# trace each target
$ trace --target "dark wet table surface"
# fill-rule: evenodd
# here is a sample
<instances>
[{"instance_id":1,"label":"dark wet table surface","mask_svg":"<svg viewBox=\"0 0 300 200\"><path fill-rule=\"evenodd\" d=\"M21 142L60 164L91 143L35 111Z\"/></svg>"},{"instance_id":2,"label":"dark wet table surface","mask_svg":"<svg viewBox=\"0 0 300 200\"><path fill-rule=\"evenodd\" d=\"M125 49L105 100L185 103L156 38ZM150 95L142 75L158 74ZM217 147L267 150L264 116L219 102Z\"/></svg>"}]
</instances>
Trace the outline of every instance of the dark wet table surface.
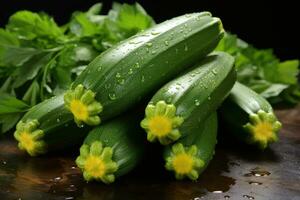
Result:
<instances>
[{"instance_id":1,"label":"dark wet table surface","mask_svg":"<svg viewBox=\"0 0 300 200\"><path fill-rule=\"evenodd\" d=\"M120 179L114 184L108 186L97 183L85 183L74 162L77 150L72 153L58 153L36 158L30 158L16 148L15 142L11 139L0 139L0 200L13 199L27 200L51 199L58 200L62 199L67 200L75 199L102 200L119 199L123 200L148 199L169 199L174 200L199 199L268 200L300 200L300 107L297 108L277 110L277 114L283 123L283 128L280 134L280 142L272 145L270 149L262 152L230 139L225 140L221 138L217 147L215 156L208 168L201 176L197 182L183 181L175 181L163 168L161 160L156 160L150 157L158 154L150 155L148 159L132 173ZM227 134L225 130L223 135Z\"/></svg>"}]
</instances>

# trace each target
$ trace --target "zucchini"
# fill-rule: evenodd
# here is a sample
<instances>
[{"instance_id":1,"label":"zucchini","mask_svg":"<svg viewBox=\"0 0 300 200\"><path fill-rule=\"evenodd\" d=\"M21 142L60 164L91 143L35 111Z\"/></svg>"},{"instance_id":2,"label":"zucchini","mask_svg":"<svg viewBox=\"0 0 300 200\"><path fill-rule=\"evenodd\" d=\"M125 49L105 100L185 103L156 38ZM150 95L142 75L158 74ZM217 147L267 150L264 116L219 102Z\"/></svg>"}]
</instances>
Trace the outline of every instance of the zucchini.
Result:
<instances>
[{"instance_id":1,"label":"zucchini","mask_svg":"<svg viewBox=\"0 0 300 200\"><path fill-rule=\"evenodd\" d=\"M69 121L71 114L68 110L64 109L64 102L63 95L60 95L47 100L33 107L25 114L20 122L18 122L14 136L18 142L18 146L21 150L25 150L29 155L34 156L46 153L46 152L59 150L73 146L82 142L87 133L87 128L83 128L79 129L76 124Z\"/></svg>"},{"instance_id":2,"label":"zucchini","mask_svg":"<svg viewBox=\"0 0 300 200\"><path fill-rule=\"evenodd\" d=\"M224 34L220 19L212 17L210 13L206 12L201 12L177 17L157 25L126 40L114 47L106 51L91 62L88 66L77 78L73 83L70 89L65 94L65 102L66 108L70 110L74 116L74 120L78 124L98 125L101 120L106 120L118 115L134 105L146 96L157 89L166 82L175 77L178 73L191 66L214 49Z\"/></svg>"},{"instance_id":3,"label":"zucchini","mask_svg":"<svg viewBox=\"0 0 300 200\"><path fill-rule=\"evenodd\" d=\"M234 61L233 57L226 53L222 52L215 52L206 57L191 70L163 86L152 98L145 110L145 117L141 123L141 127L144 128L147 133L147 139L151 142L158 140L161 144L166 145L177 140L181 137L185 136L191 132L189 129L193 124L200 123L213 111L215 111L225 98L233 86L236 80L236 72L234 68Z\"/></svg>"},{"instance_id":4,"label":"zucchini","mask_svg":"<svg viewBox=\"0 0 300 200\"><path fill-rule=\"evenodd\" d=\"M190 178L192 180L196 180L199 176L206 168L213 157L215 150L215 146L217 142L217 115L214 111L205 121L191 125L190 132L187 136L181 139L175 144L166 146L164 150L165 167L167 170L174 171L176 179L182 179L186 177Z\"/></svg>"},{"instance_id":5,"label":"zucchini","mask_svg":"<svg viewBox=\"0 0 300 200\"><path fill-rule=\"evenodd\" d=\"M77 125L81 127L85 124L90 125L99 125L101 116L102 120L107 120L115 116L137 104L137 102L185 69L214 49L222 37L224 33L221 22L218 18L214 18L207 12L203 12L178 17L160 24L121 43L103 53L90 63L87 67L77 78L70 88L64 95L64 101L61 101L61 97L55 97L33 108L20 120L20 124L17 128L15 135L20 144L22 139L18 136L23 129L24 124L35 124L34 128L27 130L28 135L34 140L41 142L39 145L32 145L30 154L37 155L47 151L45 145L41 145L43 142L43 135L48 135L49 131L53 143L60 143L62 133L54 130L59 130L67 124L72 124L74 117ZM31 135L37 129L41 133L35 140L35 136ZM77 140L77 136L72 134L70 140ZM63 119L58 123L54 121L59 117ZM21 145L21 149L30 150Z\"/></svg>"},{"instance_id":6,"label":"zucchini","mask_svg":"<svg viewBox=\"0 0 300 200\"><path fill-rule=\"evenodd\" d=\"M235 134L239 138L249 144L253 144L257 145L260 149L265 149L269 144L278 140L277 134L281 127L281 123L277 119L273 111L272 107L267 100L246 86L238 82L236 82L228 97L224 102L220 110L224 119L229 127L233 129L231 132Z\"/></svg>"},{"instance_id":7,"label":"zucchini","mask_svg":"<svg viewBox=\"0 0 300 200\"><path fill-rule=\"evenodd\" d=\"M80 149L80 155L77 157L76 162L77 166L82 170L85 181L97 180L95 181L101 181L107 184L114 182L115 178L124 175L133 169L140 161L144 152L144 147L145 147L142 136L141 131L136 122L136 117L131 117L127 116L122 118L118 118L96 127L89 133Z\"/></svg>"}]
</instances>

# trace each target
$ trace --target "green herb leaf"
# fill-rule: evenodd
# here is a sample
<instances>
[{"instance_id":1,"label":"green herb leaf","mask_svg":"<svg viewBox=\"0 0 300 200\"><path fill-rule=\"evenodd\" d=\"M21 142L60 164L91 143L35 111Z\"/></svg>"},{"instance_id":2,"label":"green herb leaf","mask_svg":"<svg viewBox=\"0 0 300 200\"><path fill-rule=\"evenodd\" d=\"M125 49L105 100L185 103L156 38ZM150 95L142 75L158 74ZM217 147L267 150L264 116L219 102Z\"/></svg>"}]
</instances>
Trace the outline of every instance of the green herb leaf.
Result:
<instances>
[{"instance_id":1,"label":"green herb leaf","mask_svg":"<svg viewBox=\"0 0 300 200\"><path fill-rule=\"evenodd\" d=\"M297 76L299 72L298 65L299 67L299 60L290 60L288 61L287 61L279 63L278 68L278 73L276 76L275 80L276 80L279 82L289 84L297 84L298 81Z\"/></svg>"},{"instance_id":2,"label":"green herb leaf","mask_svg":"<svg viewBox=\"0 0 300 200\"><path fill-rule=\"evenodd\" d=\"M238 74L238 80L251 88L266 98L272 99L272 103L277 103L283 101L294 103L300 100L299 94L300 92L297 78L299 71L299 60L292 60L281 62L273 53L272 49L266 49L260 50L253 47L237 37L226 32L225 36L219 44L217 50L228 52L236 58L236 67Z\"/></svg>"},{"instance_id":3,"label":"green herb leaf","mask_svg":"<svg viewBox=\"0 0 300 200\"><path fill-rule=\"evenodd\" d=\"M11 113L13 114L0 115L0 120L1 128L0 133L2 133L2 134L8 131L13 128L22 116L22 113Z\"/></svg>"},{"instance_id":4,"label":"green herb leaf","mask_svg":"<svg viewBox=\"0 0 300 200\"><path fill-rule=\"evenodd\" d=\"M16 73L16 77L14 81L13 86L15 88L17 88L24 84L26 81L34 79L41 68L47 65L47 64L53 55L53 53L51 52L44 52L34 56L27 62L21 67L18 68Z\"/></svg>"},{"instance_id":5,"label":"green herb leaf","mask_svg":"<svg viewBox=\"0 0 300 200\"><path fill-rule=\"evenodd\" d=\"M14 113L22 112L26 111L29 107L27 104L20 100L19 100L13 96L6 93L0 92L0 115Z\"/></svg>"},{"instance_id":6,"label":"green herb leaf","mask_svg":"<svg viewBox=\"0 0 300 200\"><path fill-rule=\"evenodd\" d=\"M0 28L0 44L2 45L6 45L19 46L19 41L16 36L16 35L13 34L5 30Z\"/></svg>"},{"instance_id":7,"label":"green herb leaf","mask_svg":"<svg viewBox=\"0 0 300 200\"><path fill-rule=\"evenodd\" d=\"M54 39L58 38L63 37L63 33L62 31L57 25L53 19L46 14L44 13L35 13L28 11L18 11L9 18L9 21L6 27L7 30L16 34L21 39L32 40L38 37L48 37Z\"/></svg>"},{"instance_id":8,"label":"green herb leaf","mask_svg":"<svg viewBox=\"0 0 300 200\"><path fill-rule=\"evenodd\" d=\"M36 49L32 48L28 48L15 46L5 45L0 44L0 66L19 66L23 64L34 56L41 53L41 50Z\"/></svg>"}]
</instances>

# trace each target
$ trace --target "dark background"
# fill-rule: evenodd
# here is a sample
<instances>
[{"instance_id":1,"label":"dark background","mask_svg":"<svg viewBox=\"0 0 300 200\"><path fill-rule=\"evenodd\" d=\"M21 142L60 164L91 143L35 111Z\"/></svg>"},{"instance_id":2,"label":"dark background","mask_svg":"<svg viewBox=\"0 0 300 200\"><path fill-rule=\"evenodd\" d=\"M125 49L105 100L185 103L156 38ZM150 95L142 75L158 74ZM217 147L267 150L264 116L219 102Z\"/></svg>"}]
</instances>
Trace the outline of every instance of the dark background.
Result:
<instances>
[{"instance_id":1,"label":"dark background","mask_svg":"<svg viewBox=\"0 0 300 200\"><path fill-rule=\"evenodd\" d=\"M237 1L227 0L175 0L171 1L165 0L137 0L155 20L156 22L160 22L164 20L172 17L190 12L202 11L206 10L212 12L214 16L218 16L222 19L225 29L237 34L241 38L259 48L273 48L276 55L283 60L288 59L299 58L299 40L300 34L298 30L300 26L299 7L296 2L287 0L283 1L249 0L241 0ZM51 14L60 25L68 21L72 12L76 10L85 10L95 3L100 1L94 0L5 0L0 0L0 25L4 27L10 15L19 10L26 9L33 11L44 11ZM104 0L104 14L111 6L112 0ZM130 0L124 1L116 0L120 2L134 3Z\"/></svg>"}]
</instances>

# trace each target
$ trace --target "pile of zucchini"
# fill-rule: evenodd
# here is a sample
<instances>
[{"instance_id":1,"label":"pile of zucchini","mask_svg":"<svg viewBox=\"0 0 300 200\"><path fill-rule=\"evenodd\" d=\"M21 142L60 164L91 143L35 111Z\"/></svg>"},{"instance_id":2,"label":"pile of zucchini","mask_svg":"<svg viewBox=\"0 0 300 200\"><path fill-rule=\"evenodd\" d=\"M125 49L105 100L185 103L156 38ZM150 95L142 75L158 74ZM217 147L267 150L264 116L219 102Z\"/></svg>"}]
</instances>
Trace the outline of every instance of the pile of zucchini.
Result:
<instances>
[{"instance_id":1,"label":"pile of zucchini","mask_svg":"<svg viewBox=\"0 0 300 200\"><path fill-rule=\"evenodd\" d=\"M237 82L234 64L234 58L225 52L213 52L218 43L223 38L224 32L220 19L211 16L210 12L200 12L177 17L166 21L140 33L124 41L109 49L94 59L72 84L70 88L63 94L47 100L31 108L18 123L14 135L20 149L25 151L32 156L37 156L52 151L65 151L70 147L82 144L76 163L81 170L86 181L100 181L108 184L113 182L119 177L131 171L142 159L148 142L157 142L165 146L161 156L165 158L165 168L174 172L176 178L181 179L186 177L195 181L208 165L214 154L217 141L218 124L217 109L220 117L238 138L250 144L254 144L263 149L267 148L270 143L277 140L277 134L281 125L274 114L271 106L265 99L247 87Z\"/></svg>"}]
</instances>

